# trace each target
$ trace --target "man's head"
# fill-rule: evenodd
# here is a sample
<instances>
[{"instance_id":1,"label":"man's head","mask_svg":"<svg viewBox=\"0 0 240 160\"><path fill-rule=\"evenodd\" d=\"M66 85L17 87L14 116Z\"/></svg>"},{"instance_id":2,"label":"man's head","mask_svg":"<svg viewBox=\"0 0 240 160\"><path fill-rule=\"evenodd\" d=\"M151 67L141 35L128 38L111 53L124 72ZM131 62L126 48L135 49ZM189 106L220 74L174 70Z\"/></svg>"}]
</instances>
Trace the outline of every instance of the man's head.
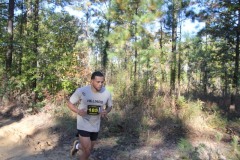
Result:
<instances>
[{"instance_id":1,"label":"man's head","mask_svg":"<svg viewBox=\"0 0 240 160\"><path fill-rule=\"evenodd\" d=\"M105 79L103 73L100 72L100 71L96 71L92 73L91 77L91 81L92 89L95 89L93 90L99 92L103 86Z\"/></svg>"}]
</instances>

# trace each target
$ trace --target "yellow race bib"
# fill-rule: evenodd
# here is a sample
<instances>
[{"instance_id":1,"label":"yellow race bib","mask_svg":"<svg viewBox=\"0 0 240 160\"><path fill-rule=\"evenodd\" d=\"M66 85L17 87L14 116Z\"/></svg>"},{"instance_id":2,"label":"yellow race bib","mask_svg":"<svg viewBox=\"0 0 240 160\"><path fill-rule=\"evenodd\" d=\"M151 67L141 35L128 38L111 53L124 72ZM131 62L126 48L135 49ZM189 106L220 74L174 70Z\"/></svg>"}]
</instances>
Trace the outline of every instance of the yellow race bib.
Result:
<instances>
[{"instance_id":1,"label":"yellow race bib","mask_svg":"<svg viewBox=\"0 0 240 160\"><path fill-rule=\"evenodd\" d=\"M87 114L90 115L97 115L101 112L100 111L101 106L89 105L88 104Z\"/></svg>"}]
</instances>

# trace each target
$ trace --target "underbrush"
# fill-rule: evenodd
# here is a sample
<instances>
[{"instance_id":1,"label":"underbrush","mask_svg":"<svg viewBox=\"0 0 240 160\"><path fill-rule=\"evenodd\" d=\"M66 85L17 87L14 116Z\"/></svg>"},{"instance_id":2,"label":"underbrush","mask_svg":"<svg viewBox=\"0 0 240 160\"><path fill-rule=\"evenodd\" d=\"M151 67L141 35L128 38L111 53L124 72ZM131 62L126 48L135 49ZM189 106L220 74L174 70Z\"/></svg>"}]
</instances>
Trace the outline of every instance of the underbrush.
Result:
<instances>
[{"instance_id":1,"label":"underbrush","mask_svg":"<svg viewBox=\"0 0 240 160\"><path fill-rule=\"evenodd\" d=\"M104 127L104 132L107 136L112 135L112 136L121 134L127 136L137 138L138 141L147 145L154 145L156 146L171 143L175 143L181 159L237 159L240 155L239 138L240 132L239 131L240 126L239 119L235 119L234 121L229 121L227 117L217 105L213 103L210 107L206 102L199 100L188 100L183 97L179 97L178 99L162 95L164 96L156 96L148 102L143 98L139 98L137 102L130 102L126 104L117 104L122 107L116 108L109 116L109 120L104 122L107 127ZM228 128L231 128L231 133L226 132Z\"/></svg>"},{"instance_id":2,"label":"underbrush","mask_svg":"<svg viewBox=\"0 0 240 160\"><path fill-rule=\"evenodd\" d=\"M127 144L133 142L137 145L164 146L170 143L174 144L179 154L180 159L229 159L238 159L240 155L239 137L240 133L240 119L237 119L229 121L215 103L210 106L207 103L200 100L195 101L186 99L182 97L175 99L175 103L172 103L173 99L168 96L156 96L149 101L142 97L133 99L130 101L131 97L128 97L129 100L115 103L114 107L107 119L102 119L102 124L100 134L100 138L117 137L125 137L121 143ZM76 127L76 115L69 110L66 105L66 97L61 99L55 98L51 105L42 107L44 111L50 111L54 114L59 125L72 134L74 134Z\"/></svg>"},{"instance_id":3,"label":"underbrush","mask_svg":"<svg viewBox=\"0 0 240 160\"><path fill-rule=\"evenodd\" d=\"M187 99L183 96L176 98L166 94L154 95L150 98L143 95L139 96L134 96L126 91L127 94L118 96L119 95L114 95L114 107L107 119L103 119L102 122L100 138L107 137L125 137L121 143L127 144L132 142L133 138L136 145L165 146L172 144L174 145L179 154L179 159L239 159L240 155L239 137L240 133L240 119L237 118L229 120L226 115L217 104L198 100ZM75 135L76 127L76 115L68 109L66 105L67 101L67 97L64 92L60 92L54 96L44 93L46 98L42 101L37 102L35 106L27 105L29 100L31 102L31 94L27 95L19 94L20 99L19 99L21 106L28 106L25 108L33 108L27 112L34 115L37 112L46 112L54 115L57 127L62 131L71 135Z\"/></svg>"}]
</instances>

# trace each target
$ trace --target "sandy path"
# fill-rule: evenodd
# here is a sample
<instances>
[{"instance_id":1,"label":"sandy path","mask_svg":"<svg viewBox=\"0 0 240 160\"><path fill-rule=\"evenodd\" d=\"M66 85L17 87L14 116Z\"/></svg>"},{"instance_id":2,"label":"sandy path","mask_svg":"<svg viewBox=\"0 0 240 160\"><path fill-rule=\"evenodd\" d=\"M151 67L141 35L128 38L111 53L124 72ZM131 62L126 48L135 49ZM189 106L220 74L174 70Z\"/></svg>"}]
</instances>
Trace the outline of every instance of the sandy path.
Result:
<instances>
[{"instance_id":1,"label":"sandy path","mask_svg":"<svg viewBox=\"0 0 240 160\"><path fill-rule=\"evenodd\" d=\"M17 160L30 160L34 159L38 160L45 159L61 159L63 160L70 159L69 154L69 149L71 145L71 141L62 140L58 133L54 131L53 117L49 114L40 113L36 115L30 115L21 119L22 120L5 119L2 117L0 117L0 160L11 160L9 159Z\"/></svg>"},{"instance_id":2,"label":"sandy path","mask_svg":"<svg viewBox=\"0 0 240 160\"><path fill-rule=\"evenodd\" d=\"M78 156L71 158L69 155L69 151L72 143L76 137L70 136L63 136L63 134L59 134L58 130L56 130L56 122L53 117L49 114L44 113L40 113L36 115L29 115L19 120L9 119L4 118L0 116L0 159L3 160L66 160L70 159L77 160ZM120 142L123 137L116 137L112 137L104 138L100 138L91 157L91 160L116 160L129 159L133 160L144 159L149 159L162 160L161 156L170 157L173 152L167 148L163 149L155 148L150 146L146 146L136 147L134 142L126 142L126 139Z\"/></svg>"},{"instance_id":3,"label":"sandy path","mask_svg":"<svg viewBox=\"0 0 240 160\"><path fill-rule=\"evenodd\" d=\"M67 124L75 120L70 120L64 119L57 119L60 117L53 117L51 114L43 112L33 115L26 115L23 117L14 119L3 117L4 113L0 111L0 160L71 160L69 159L78 160L78 155L71 159L69 153L72 143L76 138L73 132L70 133L74 128L73 124ZM148 138L150 139L144 142L142 140L124 133L110 133L111 130L104 130L104 126L99 135L99 140L92 154L91 160L147 160L145 159L154 160L174 160L181 159L181 156L178 151L177 141L175 141L173 136L170 141L162 141L156 135ZM226 160L224 150L230 147L223 144L212 142L213 139L206 138L202 139L196 139L196 136L192 143L196 142L196 147L201 143L208 144L208 147L202 148L203 152L197 157L200 159L215 159L209 157L218 157L218 159ZM67 126L72 126L69 130L64 129ZM219 150L223 148L223 152ZM161 135L160 132L157 134Z\"/></svg>"}]
</instances>

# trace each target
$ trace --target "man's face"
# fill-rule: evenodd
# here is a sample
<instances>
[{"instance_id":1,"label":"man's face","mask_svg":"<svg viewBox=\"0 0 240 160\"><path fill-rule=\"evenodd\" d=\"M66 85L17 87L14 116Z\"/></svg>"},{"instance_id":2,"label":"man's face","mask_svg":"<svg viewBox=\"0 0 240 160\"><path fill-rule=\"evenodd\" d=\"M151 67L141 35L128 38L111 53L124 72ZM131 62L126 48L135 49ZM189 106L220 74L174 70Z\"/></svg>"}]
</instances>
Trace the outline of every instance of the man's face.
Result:
<instances>
[{"instance_id":1,"label":"man's face","mask_svg":"<svg viewBox=\"0 0 240 160\"><path fill-rule=\"evenodd\" d=\"M95 77L95 78L91 80L91 82L93 89L97 90L95 91L100 91L103 86L105 80L104 77L96 76Z\"/></svg>"}]
</instances>

